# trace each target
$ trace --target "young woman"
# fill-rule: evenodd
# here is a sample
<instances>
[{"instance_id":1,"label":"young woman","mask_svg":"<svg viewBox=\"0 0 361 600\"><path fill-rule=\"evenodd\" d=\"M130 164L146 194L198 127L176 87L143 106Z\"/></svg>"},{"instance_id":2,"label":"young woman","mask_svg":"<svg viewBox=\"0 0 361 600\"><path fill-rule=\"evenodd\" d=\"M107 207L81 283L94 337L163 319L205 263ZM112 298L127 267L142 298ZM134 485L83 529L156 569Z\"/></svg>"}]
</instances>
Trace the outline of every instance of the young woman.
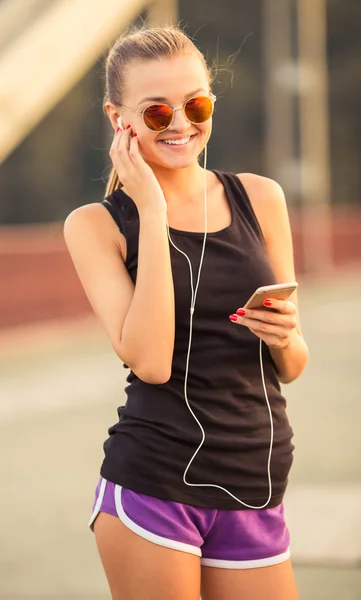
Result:
<instances>
[{"instance_id":1,"label":"young woman","mask_svg":"<svg viewBox=\"0 0 361 600\"><path fill-rule=\"evenodd\" d=\"M305 368L308 353L299 324L296 293L287 301L270 299L261 310L240 310L258 286L295 280L290 226L284 196L278 183L257 175L205 170L198 161L210 137L215 99L211 91L211 75L204 58L189 38L177 28L153 28L133 32L116 41L107 58L105 110L115 131L110 151L113 167L104 202L83 206L71 213L65 222L65 239L83 287L119 358L129 367L126 405L118 409L119 421L110 428L90 523L114 600L199 600L234 600L295 600L297 596L290 560L288 530L284 520L283 499L292 458L292 434L279 384L294 381Z\"/></svg>"}]
</instances>

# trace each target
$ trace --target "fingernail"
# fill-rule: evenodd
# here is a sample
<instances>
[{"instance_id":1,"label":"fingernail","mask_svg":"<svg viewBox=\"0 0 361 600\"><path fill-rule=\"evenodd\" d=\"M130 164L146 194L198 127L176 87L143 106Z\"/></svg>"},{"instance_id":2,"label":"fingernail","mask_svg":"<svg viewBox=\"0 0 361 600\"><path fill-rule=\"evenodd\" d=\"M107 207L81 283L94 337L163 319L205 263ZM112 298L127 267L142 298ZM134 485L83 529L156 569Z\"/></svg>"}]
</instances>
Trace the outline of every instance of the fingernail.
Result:
<instances>
[{"instance_id":1,"label":"fingernail","mask_svg":"<svg viewBox=\"0 0 361 600\"><path fill-rule=\"evenodd\" d=\"M244 309L240 308L236 311L237 316L238 315L243 316L247 313L246 312Z\"/></svg>"},{"instance_id":2,"label":"fingernail","mask_svg":"<svg viewBox=\"0 0 361 600\"><path fill-rule=\"evenodd\" d=\"M236 314L231 314L230 316L229 314L229 319L233 322L237 321L237 317L238 318Z\"/></svg>"},{"instance_id":3,"label":"fingernail","mask_svg":"<svg viewBox=\"0 0 361 600\"><path fill-rule=\"evenodd\" d=\"M131 126L132 125L128 124L125 129L126 129L126 130L130 128Z\"/></svg>"},{"instance_id":4,"label":"fingernail","mask_svg":"<svg viewBox=\"0 0 361 600\"><path fill-rule=\"evenodd\" d=\"M115 131L115 133L118 133L120 131L120 127L117 127Z\"/></svg>"},{"instance_id":5,"label":"fingernail","mask_svg":"<svg viewBox=\"0 0 361 600\"><path fill-rule=\"evenodd\" d=\"M264 303L265 306L272 306L272 302L268 300L265 300Z\"/></svg>"},{"instance_id":6,"label":"fingernail","mask_svg":"<svg viewBox=\"0 0 361 600\"><path fill-rule=\"evenodd\" d=\"M137 137L137 133L134 133L133 135L133 139L135 137Z\"/></svg>"}]
</instances>

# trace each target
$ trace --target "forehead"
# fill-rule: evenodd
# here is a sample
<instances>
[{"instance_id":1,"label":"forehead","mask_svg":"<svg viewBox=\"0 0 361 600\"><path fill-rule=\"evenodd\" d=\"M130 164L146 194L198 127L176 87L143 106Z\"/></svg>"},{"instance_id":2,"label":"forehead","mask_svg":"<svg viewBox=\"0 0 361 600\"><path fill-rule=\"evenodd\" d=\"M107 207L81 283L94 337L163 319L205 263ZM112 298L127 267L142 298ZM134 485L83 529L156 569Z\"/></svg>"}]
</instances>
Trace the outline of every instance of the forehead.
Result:
<instances>
[{"instance_id":1,"label":"forehead","mask_svg":"<svg viewBox=\"0 0 361 600\"><path fill-rule=\"evenodd\" d=\"M208 75L200 58L195 52L176 56L171 58L163 58L158 60L144 61L133 61L127 69L125 80L125 92L123 100L126 103L139 104L146 98L163 98L170 102L179 102L197 90L201 90L205 92L209 92L209 86Z\"/></svg>"}]
</instances>

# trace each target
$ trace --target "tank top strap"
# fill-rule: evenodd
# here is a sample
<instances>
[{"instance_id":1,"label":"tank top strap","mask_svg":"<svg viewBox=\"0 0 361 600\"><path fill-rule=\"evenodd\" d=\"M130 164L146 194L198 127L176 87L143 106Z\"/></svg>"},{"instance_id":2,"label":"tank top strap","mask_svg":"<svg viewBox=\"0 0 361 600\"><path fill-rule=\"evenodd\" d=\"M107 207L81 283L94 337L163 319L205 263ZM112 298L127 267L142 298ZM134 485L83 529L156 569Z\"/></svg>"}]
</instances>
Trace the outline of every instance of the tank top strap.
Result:
<instances>
[{"instance_id":1,"label":"tank top strap","mask_svg":"<svg viewBox=\"0 0 361 600\"><path fill-rule=\"evenodd\" d=\"M104 200L100 202L107 210L117 225L121 233L124 234L124 227L119 216L119 214L114 205L109 202L108 200Z\"/></svg>"},{"instance_id":2,"label":"tank top strap","mask_svg":"<svg viewBox=\"0 0 361 600\"><path fill-rule=\"evenodd\" d=\"M238 220L244 224L245 220L260 241L265 244L263 233L259 222L254 211L251 201L245 188L239 177L234 173L216 170L214 171L222 182L228 195L229 199L233 203Z\"/></svg>"},{"instance_id":3,"label":"tank top strap","mask_svg":"<svg viewBox=\"0 0 361 600\"><path fill-rule=\"evenodd\" d=\"M108 211L114 220L118 227L120 232L124 235L127 245L127 256L125 264L129 271L137 264L138 249L139 241L139 215L135 204L130 197L125 194L121 189L117 189L105 198L101 203Z\"/></svg>"},{"instance_id":4,"label":"tank top strap","mask_svg":"<svg viewBox=\"0 0 361 600\"><path fill-rule=\"evenodd\" d=\"M126 195L118 188L105 198L101 203L108 211L114 220L122 234L127 238L127 229L126 225L127 217L129 210L129 204Z\"/></svg>"}]
</instances>

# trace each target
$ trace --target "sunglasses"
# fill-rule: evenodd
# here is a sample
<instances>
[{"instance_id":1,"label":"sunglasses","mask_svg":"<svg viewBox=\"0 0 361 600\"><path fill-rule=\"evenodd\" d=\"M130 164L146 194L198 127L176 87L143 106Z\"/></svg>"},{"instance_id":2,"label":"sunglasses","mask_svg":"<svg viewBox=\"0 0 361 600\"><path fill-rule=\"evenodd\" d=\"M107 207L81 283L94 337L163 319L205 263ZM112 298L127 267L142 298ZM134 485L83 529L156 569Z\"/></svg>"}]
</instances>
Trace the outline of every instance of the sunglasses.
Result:
<instances>
[{"instance_id":1,"label":"sunglasses","mask_svg":"<svg viewBox=\"0 0 361 600\"><path fill-rule=\"evenodd\" d=\"M180 107L172 107L165 103L156 103L148 106L141 110L135 110L120 104L120 106L141 115L144 123L148 129L154 132L159 132L167 130L173 123L176 110L183 110L188 120L193 124L198 124L206 122L212 116L214 109L214 104L217 97L210 93L210 96L197 96L185 101Z\"/></svg>"}]
</instances>

